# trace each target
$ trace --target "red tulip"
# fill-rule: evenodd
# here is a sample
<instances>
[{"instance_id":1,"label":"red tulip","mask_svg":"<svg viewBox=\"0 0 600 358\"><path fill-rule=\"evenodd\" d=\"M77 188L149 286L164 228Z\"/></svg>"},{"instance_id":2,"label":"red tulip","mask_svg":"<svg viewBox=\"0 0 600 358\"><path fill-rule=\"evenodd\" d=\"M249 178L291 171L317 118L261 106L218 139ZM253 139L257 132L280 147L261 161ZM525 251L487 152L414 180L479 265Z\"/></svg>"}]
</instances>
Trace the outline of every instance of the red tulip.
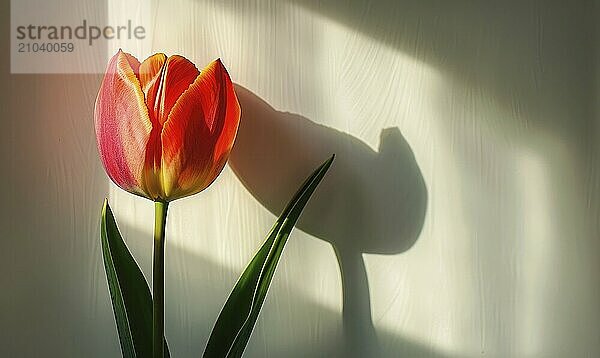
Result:
<instances>
[{"instance_id":1,"label":"red tulip","mask_svg":"<svg viewBox=\"0 0 600 358\"><path fill-rule=\"evenodd\" d=\"M94 119L98 146L102 162L110 178L121 188L131 193L156 201L167 202L198 193L210 185L218 176L227 160L235 138L240 118L240 107L230 77L220 60L214 61L200 72L188 59L177 55L168 57L161 53L152 56L140 63L135 57L120 50L109 62L95 105Z\"/></svg>"}]
</instances>

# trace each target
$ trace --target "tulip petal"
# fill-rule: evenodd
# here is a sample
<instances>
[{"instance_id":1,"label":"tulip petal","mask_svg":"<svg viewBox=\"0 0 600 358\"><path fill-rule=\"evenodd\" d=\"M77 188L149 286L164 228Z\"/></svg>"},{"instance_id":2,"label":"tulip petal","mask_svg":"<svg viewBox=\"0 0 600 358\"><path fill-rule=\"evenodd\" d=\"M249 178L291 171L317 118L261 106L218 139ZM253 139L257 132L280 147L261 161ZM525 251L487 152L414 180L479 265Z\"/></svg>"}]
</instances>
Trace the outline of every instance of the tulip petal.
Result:
<instances>
[{"instance_id":1,"label":"tulip petal","mask_svg":"<svg viewBox=\"0 0 600 358\"><path fill-rule=\"evenodd\" d=\"M149 57L142 62L139 67L139 73L138 78L139 78L141 87L146 95L148 91L148 88L156 79L160 77L160 72L162 67L166 61L167 58L165 54L161 53L157 53Z\"/></svg>"},{"instance_id":2,"label":"tulip petal","mask_svg":"<svg viewBox=\"0 0 600 358\"><path fill-rule=\"evenodd\" d=\"M150 116L153 122L157 121L162 126L166 120L174 104L182 94L192 83L200 73L193 63L181 56L174 55L169 57L161 68L160 72L155 80L148 84L148 88L146 92L146 103L149 110Z\"/></svg>"},{"instance_id":3,"label":"tulip petal","mask_svg":"<svg viewBox=\"0 0 600 358\"><path fill-rule=\"evenodd\" d=\"M152 125L152 131L147 145L145 159L145 182L147 191L153 199L164 198L164 191L162 183L161 168L162 145L161 140L162 126L176 101L181 95L192 83L199 73L195 65L183 57L179 56L171 56L165 60L163 56L155 55L143 63L140 67L140 78L144 77L144 82L149 80L145 86L145 99Z\"/></svg>"},{"instance_id":4,"label":"tulip petal","mask_svg":"<svg viewBox=\"0 0 600 358\"><path fill-rule=\"evenodd\" d=\"M199 100L190 96L186 96L188 100L177 103L174 107L171 115L165 124L161 134L162 148L162 155L161 180L164 197L172 200L199 192L207 186L201 183L211 165L212 144L210 138L210 131L203 120L204 112ZM194 83L188 91L192 93L197 93Z\"/></svg>"},{"instance_id":5,"label":"tulip petal","mask_svg":"<svg viewBox=\"0 0 600 358\"><path fill-rule=\"evenodd\" d=\"M125 57L125 58L135 75L137 78L139 70L140 64L140 63L137 58L130 54L119 50Z\"/></svg>"},{"instance_id":6,"label":"tulip petal","mask_svg":"<svg viewBox=\"0 0 600 358\"><path fill-rule=\"evenodd\" d=\"M225 101L225 114L215 118L215 124L213 130L218 136L213 153L213 162L215 166L212 171L216 177L219 174L228 158L236 137L241 113L240 106L230 78L220 60L213 62L214 71L223 71L221 88L223 89Z\"/></svg>"},{"instance_id":7,"label":"tulip petal","mask_svg":"<svg viewBox=\"0 0 600 358\"><path fill-rule=\"evenodd\" d=\"M96 101L94 114L96 135L101 159L110 178L120 187L127 191L146 197L143 179L143 171L146 146L152 127L148 114L140 84L136 74L140 64L134 57L119 51L110 61Z\"/></svg>"},{"instance_id":8,"label":"tulip petal","mask_svg":"<svg viewBox=\"0 0 600 358\"><path fill-rule=\"evenodd\" d=\"M165 195L173 199L194 194L201 191L211 184L223 168L233 144L239 123L240 109L230 77L219 59L207 66L177 101L173 107L163 128L161 137L162 141L162 176Z\"/></svg>"}]
</instances>

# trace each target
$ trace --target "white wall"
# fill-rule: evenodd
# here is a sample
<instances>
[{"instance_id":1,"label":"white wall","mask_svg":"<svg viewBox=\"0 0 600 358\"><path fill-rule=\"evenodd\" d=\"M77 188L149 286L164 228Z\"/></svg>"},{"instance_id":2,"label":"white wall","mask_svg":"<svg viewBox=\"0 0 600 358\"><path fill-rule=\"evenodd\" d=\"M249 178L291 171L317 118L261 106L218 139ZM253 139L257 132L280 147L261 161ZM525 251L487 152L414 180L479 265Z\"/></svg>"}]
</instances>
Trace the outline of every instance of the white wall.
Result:
<instances>
[{"instance_id":1,"label":"white wall","mask_svg":"<svg viewBox=\"0 0 600 358\"><path fill-rule=\"evenodd\" d=\"M242 1L175 0L125 3L109 0L105 9L107 19L114 22L134 16L152 17L152 47L127 49L142 58L156 51L183 54L201 67L220 56L239 87L244 116L234 162L206 192L171 204L167 232L167 334L173 358L200 356L215 318L235 281L275 219L273 214L294 185L332 150L339 155L327 181L288 244L246 355L250 357L340 356L347 345L366 355L422 357L478 356L501 357L583 357L600 355L599 239L600 187L598 139L597 43L594 2L526 1L485 2L328 0ZM5 356L108 357L120 354L102 263L99 236L99 214L103 196L108 196L125 238L149 278L151 267L152 204L121 191L108 181L97 155L92 122L93 103L101 75L10 75L8 60L2 57L2 188L0 267L0 348ZM334 246L347 265L344 270L344 288ZM379 148L383 129L388 143Z\"/></svg>"}]
</instances>

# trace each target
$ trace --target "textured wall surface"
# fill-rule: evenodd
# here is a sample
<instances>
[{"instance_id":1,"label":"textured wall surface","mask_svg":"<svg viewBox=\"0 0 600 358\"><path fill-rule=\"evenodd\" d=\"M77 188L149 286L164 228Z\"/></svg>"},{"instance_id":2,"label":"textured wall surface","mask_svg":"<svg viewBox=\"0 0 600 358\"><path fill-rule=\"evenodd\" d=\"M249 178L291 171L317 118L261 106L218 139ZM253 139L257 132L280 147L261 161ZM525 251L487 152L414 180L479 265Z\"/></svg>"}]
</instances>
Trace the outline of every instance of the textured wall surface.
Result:
<instances>
[{"instance_id":1,"label":"textured wall surface","mask_svg":"<svg viewBox=\"0 0 600 358\"><path fill-rule=\"evenodd\" d=\"M335 165L288 244L245 356L250 357L296 357L357 355L391 357L600 357L600 148L597 1L329 0L224 0L133 1L103 0L98 9L109 21L151 16L153 46L125 49L142 58L155 51L183 54L200 66L220 56L238 87L243 116L237 145L230 165L206 192L171 204L167 229L166 330L173 357L199 357L215 319L235 280L261 243L283 202L307 173L333 151L337 154ZM99 234L99 217L103 196L108 196L125 239L146 274L151 275L153 204L119 190L109 181L98 159L92 121L93 106L101 75L11 75L7 56L1 55L0 138L3 195L0 216L0 357L116 357L120 354L102 261ZM3 50L10 46L8 5L4 0L1 11Z\"/></svg>"}]
</instances>

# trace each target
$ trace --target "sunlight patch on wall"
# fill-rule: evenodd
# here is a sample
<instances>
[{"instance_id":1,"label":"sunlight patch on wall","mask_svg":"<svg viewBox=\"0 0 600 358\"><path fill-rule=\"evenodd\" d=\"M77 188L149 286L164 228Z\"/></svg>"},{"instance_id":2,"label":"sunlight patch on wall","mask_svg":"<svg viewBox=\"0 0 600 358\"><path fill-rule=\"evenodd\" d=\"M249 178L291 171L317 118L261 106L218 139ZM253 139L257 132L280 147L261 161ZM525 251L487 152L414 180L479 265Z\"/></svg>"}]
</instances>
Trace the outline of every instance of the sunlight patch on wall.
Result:
<instances>
[{"instance_id":1,"label":"sunlight patch on wall","mask_svg":"<svg viewBox=\"0 0 600 358\"><path fill-rule=\"evenodd\" d=\"M529 355L537 354L542 348L542 342L539 332L539 327L543 327L546 308L540 304L544 299L549 270L548 265L553 254L554 228L551 197L552 193L548 181L548 166L544 159L532 152L522 151L515 159L517 165L521 190L522 236L521 251L518 255L521 261L520 266L522 271L518 281L517 294L523 301L519 306L517 317L520 317L519 334L520 345L524 354Z\"/></svg>"},{"instance_id":2,"label":"sunlight patch on wall","mask_svg":"<svg viewBox=\"0 0 600 358\"><path fill-rule=\"evenodd\" d=\"M112 57L119 49L132 54L137 57L139 61L142 61L153 53L153 43L156 12L157 9L155 0L140 0L128 1L106 0L107 12L107 18L109 22L121 25L141 26L143 29L143 39L133 36L128 36L113 40L107 42L108 48L108 58Z\"/></svg>"}]
</instances>

